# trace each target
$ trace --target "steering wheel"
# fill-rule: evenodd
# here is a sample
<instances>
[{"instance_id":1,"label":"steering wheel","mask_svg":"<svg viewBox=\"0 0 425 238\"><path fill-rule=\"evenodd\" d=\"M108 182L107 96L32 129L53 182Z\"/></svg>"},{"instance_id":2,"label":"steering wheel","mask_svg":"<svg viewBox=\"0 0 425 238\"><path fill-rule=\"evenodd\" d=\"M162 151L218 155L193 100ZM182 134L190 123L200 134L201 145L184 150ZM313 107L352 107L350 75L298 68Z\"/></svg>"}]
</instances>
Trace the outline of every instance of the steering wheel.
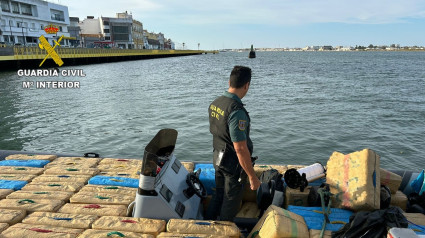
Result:
<instances>
[{"instance_id":1,"label":"steering wheel","mask_svg":"<svg viewBox=\"0 0 425 238\"><path fill-rule=\"evenodd\" d=\"M187 177L186 181L189 187L185 190L184 189L184 194L189 198L193 196L195 194L201 198L201 199L205 199L207 197L207 193L205 188L204 186L198 177L193 173L189 173L187 176Z\"/></svg>"}]
</instances>

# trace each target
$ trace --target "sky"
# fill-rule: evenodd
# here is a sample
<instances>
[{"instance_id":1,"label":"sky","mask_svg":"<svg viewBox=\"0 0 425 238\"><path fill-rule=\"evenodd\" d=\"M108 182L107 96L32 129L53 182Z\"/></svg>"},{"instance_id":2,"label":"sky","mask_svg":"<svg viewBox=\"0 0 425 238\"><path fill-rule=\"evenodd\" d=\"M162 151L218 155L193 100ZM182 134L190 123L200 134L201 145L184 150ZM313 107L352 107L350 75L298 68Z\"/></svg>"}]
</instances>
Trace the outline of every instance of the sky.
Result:
<instances>
[{"instance_id":1,"label":"sky","mask_svg":"<svg viewBox=\"0 0 425 238\"><path fill-rule=\"evenodd\" d=\"M176 43L176 47L185 43L185 48L197 49L199 42L200 48L205 50L249 48L252 43L257 48L287 48L328 45L335 46L355 46L384 45L399 44L403 46L425 46L425 0L290 0L216 0L212 1L194 0L91 0L50 0L53 2L68 6L70 16L79 17L81 21L88 16L101 17L114 17L117 12L123 12L127 11L132 14L133 18L142 22L144 28L150 32L162 33Z\"/></svg>"}]
</instances>

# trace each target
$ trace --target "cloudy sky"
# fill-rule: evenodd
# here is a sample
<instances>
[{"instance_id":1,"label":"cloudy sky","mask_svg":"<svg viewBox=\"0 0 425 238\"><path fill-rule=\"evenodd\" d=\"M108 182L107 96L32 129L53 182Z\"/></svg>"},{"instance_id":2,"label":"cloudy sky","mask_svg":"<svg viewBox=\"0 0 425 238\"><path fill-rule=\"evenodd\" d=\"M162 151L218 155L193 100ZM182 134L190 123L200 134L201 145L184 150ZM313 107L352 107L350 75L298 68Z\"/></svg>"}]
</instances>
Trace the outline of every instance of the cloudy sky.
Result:
<instances>
[{"instance_id":1,"label":"cloudy sky","mask_svg":"<svg viewBox=\"0 0 425 238\"><path fill-rule=\"evenodd\" d=\"M80 17L80 21L87 16L114 16L118 12L131 12L134 19L141 21L147 31L162 32L167 37L180 44L184 42L186 46L192 49L197 49L199 42L202 49L243 48L248 48L252 43L256 47L304 47L310 45L354 46L359 45L388 45L392 44L409 45L425 45L425 0L419 0L275 0L265 0L261 1L247 0L216 0L212 1L192 0L101 0L51 0L55 2L68 6L70 16Z\"/></svg>"}]
</instances>

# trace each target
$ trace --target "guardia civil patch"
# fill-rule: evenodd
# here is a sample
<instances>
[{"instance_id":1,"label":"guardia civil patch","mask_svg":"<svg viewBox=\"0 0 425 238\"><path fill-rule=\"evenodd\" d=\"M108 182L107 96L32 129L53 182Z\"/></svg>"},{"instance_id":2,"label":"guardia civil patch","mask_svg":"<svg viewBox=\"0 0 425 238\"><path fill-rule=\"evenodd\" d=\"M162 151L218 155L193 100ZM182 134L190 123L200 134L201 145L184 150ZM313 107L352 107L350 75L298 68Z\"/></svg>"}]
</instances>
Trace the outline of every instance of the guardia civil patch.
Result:
<instances>
[{"instance_id":1,"label":"guardia civil patch","mask_svg":"<svg viewBox=\"0 0 425 238\"><path fill-rule=\"evenodd\" d=\"M241 131L244 131L246 128L246 120L239 120L238 126Z\"/></svg>"}]
</instances>

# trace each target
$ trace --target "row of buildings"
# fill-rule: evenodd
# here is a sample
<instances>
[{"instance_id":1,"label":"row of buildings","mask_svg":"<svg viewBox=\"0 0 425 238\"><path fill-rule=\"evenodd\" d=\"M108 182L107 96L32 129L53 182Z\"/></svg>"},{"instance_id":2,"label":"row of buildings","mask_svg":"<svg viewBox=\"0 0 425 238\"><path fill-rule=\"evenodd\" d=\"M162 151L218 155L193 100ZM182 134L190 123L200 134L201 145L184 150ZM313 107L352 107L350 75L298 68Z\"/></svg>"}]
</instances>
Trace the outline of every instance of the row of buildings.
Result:
<instances>
[{"instance_id":1,"label":"row of buildings","mask_svg":"<svg viewBox=\"0 0 425 238\"><path fill-rule=\"evenodd\" d=\"M101 17L87 16L87 18L82 20L76 17L69 17L68 7L43 0L0 0L0 42L9 45L18 45L31 46L38 45L38 39L42 34L52 44L63 35L61 45L65 47L109 48L136 49L175 49L175 45L170 39L166 39L162 33L157 33L149 32L143 28L142 22L135 20L132 15L127 12L121 13L117 13L115 17ZM46 34L45 28L53 25L58 31L54 34Z\"/></svg>"}]
</instances>

